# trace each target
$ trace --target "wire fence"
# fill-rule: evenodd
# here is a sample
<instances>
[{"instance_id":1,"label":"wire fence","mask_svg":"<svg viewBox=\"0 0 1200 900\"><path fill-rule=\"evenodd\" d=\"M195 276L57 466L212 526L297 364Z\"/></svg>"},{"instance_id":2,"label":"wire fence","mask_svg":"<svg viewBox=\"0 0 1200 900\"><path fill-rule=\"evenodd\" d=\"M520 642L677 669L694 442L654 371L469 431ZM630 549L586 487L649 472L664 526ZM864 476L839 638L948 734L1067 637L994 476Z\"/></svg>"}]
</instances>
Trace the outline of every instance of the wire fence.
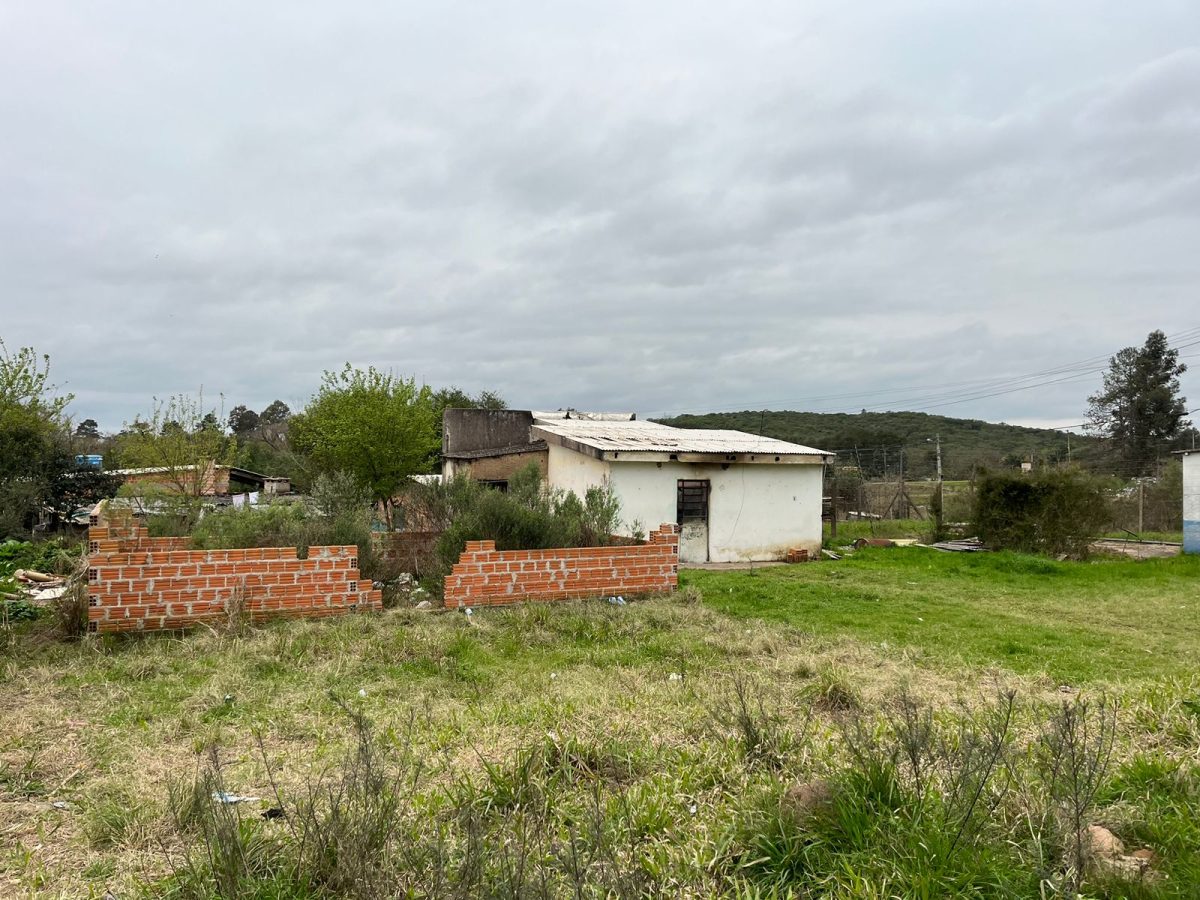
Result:
<instances>
[{"instance_id":1,"label":"wire fence","mask_svg":"<svg viewBox=\"0 0 1200 900\"><path fill-rule=\"evenodd\" d=\"M839 521L930 520L934 515L939 487L937 478L908 479L897 473L883 477L872 477L856 464L861 457L860 452L853 455L839 453L838 461L828 468L825 489L828 517L835 515ZM1153 533L1175 535L1183 529L1182 477L1178 459L1164 456L1147 468L1159 474L1129 479L1099 475L1095 476L1106 494L1109 512L1108 531L1134 534ZM944 523L968 525L972 519L975 501L975 479L941 481L942 519Z\"/></svg>"}]
</instances>

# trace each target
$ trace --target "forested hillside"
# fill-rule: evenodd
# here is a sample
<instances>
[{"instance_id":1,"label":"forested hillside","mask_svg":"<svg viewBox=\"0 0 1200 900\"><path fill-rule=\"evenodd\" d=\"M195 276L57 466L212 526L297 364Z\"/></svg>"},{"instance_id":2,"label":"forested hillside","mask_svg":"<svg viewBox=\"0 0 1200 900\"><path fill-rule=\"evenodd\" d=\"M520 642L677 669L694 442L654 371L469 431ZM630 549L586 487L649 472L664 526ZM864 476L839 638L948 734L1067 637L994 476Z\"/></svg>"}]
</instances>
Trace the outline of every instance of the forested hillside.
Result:
<instances>
[{"instance_id":1,"label":"forested hillside","mask_svg":"<svg viewBox=\"0 0 1200 900\"><path fill-rule=\"evenodd\" d=\"M975 467L999 468L1016 465L1031 458L1041 464L1071 460L1088 466L1099 462L1099 440L1065 432L911 412L819 413L792 411L746 411L679 416L661 420L666 424L688 428L726 428L755 433L838 452L844 465L859 465L868 477L898 475L902 460L906 477L917 479L934 475L936 468L936 438L940 434L945 478L968 478Z\"/></svg>"}]
</instances>

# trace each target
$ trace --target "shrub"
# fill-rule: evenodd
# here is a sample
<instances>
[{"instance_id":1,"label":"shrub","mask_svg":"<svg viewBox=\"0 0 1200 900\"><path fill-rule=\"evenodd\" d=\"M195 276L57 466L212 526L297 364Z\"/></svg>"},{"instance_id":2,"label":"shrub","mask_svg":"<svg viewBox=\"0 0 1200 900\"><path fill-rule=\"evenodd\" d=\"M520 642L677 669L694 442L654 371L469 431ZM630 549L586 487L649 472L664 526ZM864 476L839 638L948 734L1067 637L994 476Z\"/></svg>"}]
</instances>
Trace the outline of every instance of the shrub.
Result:
<instances>
[{"instance_id":1,"label":"shrub","mask_svg":"<svg viewBox=\"0 0 1200 900\"><path fill-rule=\"evenodd\" d=\"M979 537L992 548L1078 557L1085 556L1090 542L1096 534L1102 532L1109 519L1109 512L1103 491L1095 480L1078 471L1064 470L1025 475L1003 474L984 474L977 484L973 526Z\"/></svg>"},{"instance_id":2,"label":"shrub","mask_svg":"<svg viewBox=\"0 0 1200 900\"><path fill-rule=\"evenodd\" d=\"M601 546L614 542L614 534L621 526L619 501L609 486L589 488L582 499L573 493L546 487L536 466L532 464L510 478L508 492L500 492L464 479L456 479L443 486L432 486L424 493L421 508L423 517L445 529L435 548L433 565L426 578L426 587L437 596L442 596L445 577L456 564L468 540L493 540L498 550L526 550L565 547Z\"/></svg>"},{"instance_id":3,"label":"shrub","mask_svg":"<svg viewBox=\"0 0 1200 900\"><path fill-rule=\"evenodd\" d=\"M371 538L372 509L368 494L350 476L336 473L317 477L307 503L276 502L262 507L231 507L209 511L192 529L190 534L193 546L199 549L233 549L259 547L297 547L303 557L310 546L354 544L358 547L359 568L365 579L386 580L393 575L387 568L386 561L375 551Z\"/></svg>"}]
</instances>

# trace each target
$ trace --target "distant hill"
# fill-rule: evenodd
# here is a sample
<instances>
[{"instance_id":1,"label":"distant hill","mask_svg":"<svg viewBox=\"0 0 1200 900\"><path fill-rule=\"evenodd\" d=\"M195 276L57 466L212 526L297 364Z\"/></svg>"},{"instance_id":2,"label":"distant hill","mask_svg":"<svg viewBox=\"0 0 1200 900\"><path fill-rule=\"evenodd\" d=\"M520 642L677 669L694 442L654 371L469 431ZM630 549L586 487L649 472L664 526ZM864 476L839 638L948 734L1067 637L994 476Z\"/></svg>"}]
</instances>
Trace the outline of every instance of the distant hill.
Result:
<instances>
[{"instance_id":1,"label":"distant hill","mask_svg":"<svg viewBox=\"0 0 1200 900\"><path fill-rule=\"evenodd\" d=\"M867 477L898 476L902 449L905 478L917 479L934 476L936 469L935 436L941 435L944 476L948 479L968 478L976 467L996 469L1016 466L1031 458L1040 463L1067 461L1069 448L1071 460L1087 466L1099 460L1098 439L1059 431L910 412L818 413L791 411L746 411L677 416L658 421L682 428L724 428L745 431L837 452L842 465L859 465Z\"/></svg>"}]
</instances>

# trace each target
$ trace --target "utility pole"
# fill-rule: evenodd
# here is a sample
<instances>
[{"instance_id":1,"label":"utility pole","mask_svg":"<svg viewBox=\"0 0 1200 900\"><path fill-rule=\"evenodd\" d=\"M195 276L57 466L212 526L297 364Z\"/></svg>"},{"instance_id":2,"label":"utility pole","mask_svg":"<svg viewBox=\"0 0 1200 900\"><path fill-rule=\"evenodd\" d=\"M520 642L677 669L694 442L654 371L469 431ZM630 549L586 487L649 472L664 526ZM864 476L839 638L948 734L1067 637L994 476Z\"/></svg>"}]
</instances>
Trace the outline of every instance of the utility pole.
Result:
<instances>
[{"instance_id":1,"label":"utility pole","mask_svg":"<svg viewBox=\"0 0 1200 900\"><path fill-rule=\"evenodd\" d=\"M944 515L944 485L940 433L935 435L936 449L937 498L935 522L935 527L937 534L937 539L941 540Z\"/></svg>"}]
</instances>

